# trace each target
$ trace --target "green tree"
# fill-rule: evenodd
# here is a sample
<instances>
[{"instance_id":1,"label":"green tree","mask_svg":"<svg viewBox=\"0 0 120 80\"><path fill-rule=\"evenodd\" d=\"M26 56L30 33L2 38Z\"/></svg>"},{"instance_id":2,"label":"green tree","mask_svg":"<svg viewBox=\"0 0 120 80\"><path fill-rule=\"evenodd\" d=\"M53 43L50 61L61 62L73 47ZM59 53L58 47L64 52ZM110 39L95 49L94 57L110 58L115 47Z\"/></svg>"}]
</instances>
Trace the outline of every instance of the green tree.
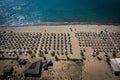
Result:
<instances>
[{"instance_id":1,"label":"green tree","mask_svg":"<svg viewBox=\"0 0 120 80\"><path fill-rule=\"evenodd\" d=\"M106 57L106 61L109 65L110 59L110 57Z\"/></svg>"},{"instance_id":2,"label":"green tree","mask_svg":"<svg viewBox=\"0 0 120 80\"><path fill-rule=\"evenodd\" d=\"M42 51L40 49L39 54L39 56L42 57L44 56Z\"/></svg>"},{"instance_id":3,"label":"green tree","mask_svg":"<svg viewBox=\"0 0 120 80\"><path fill-rule=\"evenodd\" d=\"M39 53L42 54L43 54L43 51L40 50Z\"/></svg>"},{"instance_id":4,"label":"green tree","mask_svg":"<svg viewBox=\"0 0 120 80\"><path fill-rule=\"evenodd\" d=\"M98 56L99 55L99 51L97 49L96 55Z\"/></svg>"},{"instance_id":5,"label":"green tree","mask_svg":"<svg viewBox=\"0 0 120 80\"><path fill-rule=\"evenodd\" d=\"M70 59L67 55L67 60L71 60Z\"/></svg>"},{"instance_id":6,"label":"green tree","mask_svg":"<svg viewBox=\"0 0 120 80\"><path fill-rule=\"evenodd\" d=\"M68 54L68 52L66 50L65 53L66 57Z\"/></svg>"},{"instance_id":7,"label":"green tree","mask_svg":"<svg viewBox=\"0 0 120 80\"><path fill-rule=\"evenodd\" d=\"M55 53L54 50L51 54L51 56L55 56Z\"/></svg>"},{"instance_id":8,"label":"green tree","mask_svg":"<svg viewBox=\"0 0 120 80\"><path fill-rule=\"evenodd\" d=\"M82 50L80 51L81 53L80 52L81 56L84 56L84 54Z\"/></svg>"},{"instance_id":9,"label":"green tree","mask_svg":"<svg viewBox=\"0 0 120 80\"><path fill-rule=\"evenodd\" d=\"M32 54L32 51L30 50L27 52L30 54Z\"/></svg>"},{"instance_id":10,"label":"green tree","mask_svg":"<svg viewBox=\"0 0 120 80\"><path fill-rule=\"evenodd\" d=\"M113 51L112 55L115 59L116 55L116 53L117 52Z\"/></svg>"},{"instance_id":11,"label":"green tree","mask_svg":"<svg viewBox=\"0 0 120 80\"><path fill-rule=\"evenodd\" d=\"M58 61L59 60L57 56L55 56L55 60Z\"/></svg>"},{"instance_id":12,"label":"green tree","mask_svg":"<svg viewBox=\"0 0 120 80\"><path fill-rule=\"evenodd\" d=\"M48 51L45 51L45 54L48 54Z\"/></svg>"}]
</instances>

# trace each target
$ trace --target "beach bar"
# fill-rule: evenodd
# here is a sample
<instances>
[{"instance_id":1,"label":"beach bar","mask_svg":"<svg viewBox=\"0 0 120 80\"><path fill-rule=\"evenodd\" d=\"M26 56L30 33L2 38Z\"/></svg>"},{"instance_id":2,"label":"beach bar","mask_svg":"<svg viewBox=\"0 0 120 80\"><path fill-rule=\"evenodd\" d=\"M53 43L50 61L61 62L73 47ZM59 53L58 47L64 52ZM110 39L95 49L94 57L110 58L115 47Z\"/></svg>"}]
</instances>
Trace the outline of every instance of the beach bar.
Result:
<instances>
[{"instance_id":1,"label":"beach bar","mask_svg":"<svg viewBox=\"0 0 120 80\"><path fill-rule=\"evenodd\" d=\"M114 72L116 75L120 75L120 58L116 58L114 59L110 59L110 61L111 67Z\"/></svg>"},{"instance_id":2,"label":"beach bar","mask_svg":"<svg viewBox=\"0 0 120 80\"><path fill-rule=\"evenodd\" d=\"M25 67L24 74L26 77L37 77L41 76L42 63L41 59L37 58L30 58L32 59L28 59L28 61Z\"/></svg>"}]
</instances>

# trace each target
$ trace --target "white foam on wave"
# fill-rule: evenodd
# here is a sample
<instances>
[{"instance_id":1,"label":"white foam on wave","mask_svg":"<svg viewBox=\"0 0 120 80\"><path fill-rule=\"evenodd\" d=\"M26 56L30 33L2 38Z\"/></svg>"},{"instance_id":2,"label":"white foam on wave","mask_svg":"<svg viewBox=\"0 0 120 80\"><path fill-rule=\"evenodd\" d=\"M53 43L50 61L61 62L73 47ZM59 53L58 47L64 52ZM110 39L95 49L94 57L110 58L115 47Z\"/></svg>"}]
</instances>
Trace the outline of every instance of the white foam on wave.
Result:
<instances>
[{"instance_id":1,"label":"white foam on wave","mask_svg":"<svg viewBox=\"0 0 120 80\"><path fill-rule=\"evenodd\" d=\"M25 23L24 24L25 20L25 17L19 14L15 14L11 16L9 20L4 24L12 26L20 25L24 25Z\"/></svg>"},{"instance_id":2,"label":"white foam on wave","mask_svg":"<svg viewBox=\"0 0 120 80\"><path fill-rule=\"evenodd\" d=\"M21 10L21 6L15 6L11 8L14 10Z\"/></svg>"}]
</instances>

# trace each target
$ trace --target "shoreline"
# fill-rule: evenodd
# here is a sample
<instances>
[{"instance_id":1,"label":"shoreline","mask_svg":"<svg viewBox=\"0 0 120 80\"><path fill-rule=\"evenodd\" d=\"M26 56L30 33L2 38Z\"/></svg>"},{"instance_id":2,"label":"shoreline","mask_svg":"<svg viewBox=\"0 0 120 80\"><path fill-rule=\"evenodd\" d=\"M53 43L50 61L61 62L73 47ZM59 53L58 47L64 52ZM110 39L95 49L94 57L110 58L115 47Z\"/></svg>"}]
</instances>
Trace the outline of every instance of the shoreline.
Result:
<instances>
[{"instance_id":1,"label":"shoreline","mask_svg":"<svg viewBox=\"0 0 120 80\"><path fill-rule=\"evenodd\" d=\"M88 24L83 25L85 24L79 24L73 25L67 24L69 25L40 25L34 26L36 25L32 26L33 25L29 26L25 26L17 27L11 27L13 26L9 27L5 26L7 27L0 27L0 31L8 31L23 32L46 32L44 31L51 32L66 32L71 33L70 28L72 28L72 32L82 31L83 32L97 32L104 31L106 29L111 32L119 32L120 30L120 25L114 26L116 25L106 25L100 24L102 25Z\"/></svg>"},{"instance_id":2,"label":"shoreline","mask_svg":"<svg viewBox=\"0 0 120 80\"><path fill-rule=\"evenodd\" d=\"M100 22L102 23L92 22L43 22L39 24L32 24L18 25L0 25L0 27L21 27L30 26L28 27L33 26L51 26L64 25L99 25L97 26L104 25L108 25L119 26L120 24L120 23L106 23Z\"/></svg>"}]
</instances>

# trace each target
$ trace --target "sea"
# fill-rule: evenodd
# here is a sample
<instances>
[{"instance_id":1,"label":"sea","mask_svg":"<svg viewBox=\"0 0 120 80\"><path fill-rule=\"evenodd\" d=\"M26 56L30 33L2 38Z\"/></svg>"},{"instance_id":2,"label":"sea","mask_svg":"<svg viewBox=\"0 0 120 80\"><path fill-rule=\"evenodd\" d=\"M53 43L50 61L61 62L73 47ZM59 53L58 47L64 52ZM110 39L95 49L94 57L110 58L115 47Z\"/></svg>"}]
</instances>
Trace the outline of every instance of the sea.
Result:
<instances>
[{"instance_id":1,"label":"sea","mask_svg":"<svg viewBox=\"0 0 120 80\"><path fill-rule=\"evenodd\" d=\"M71 24L78 23L107 23L120 23L120 0L0 0L0 26L15 26L32 25L49 24L66 24L73 23Z\"/></svg>"}]
</instances>

